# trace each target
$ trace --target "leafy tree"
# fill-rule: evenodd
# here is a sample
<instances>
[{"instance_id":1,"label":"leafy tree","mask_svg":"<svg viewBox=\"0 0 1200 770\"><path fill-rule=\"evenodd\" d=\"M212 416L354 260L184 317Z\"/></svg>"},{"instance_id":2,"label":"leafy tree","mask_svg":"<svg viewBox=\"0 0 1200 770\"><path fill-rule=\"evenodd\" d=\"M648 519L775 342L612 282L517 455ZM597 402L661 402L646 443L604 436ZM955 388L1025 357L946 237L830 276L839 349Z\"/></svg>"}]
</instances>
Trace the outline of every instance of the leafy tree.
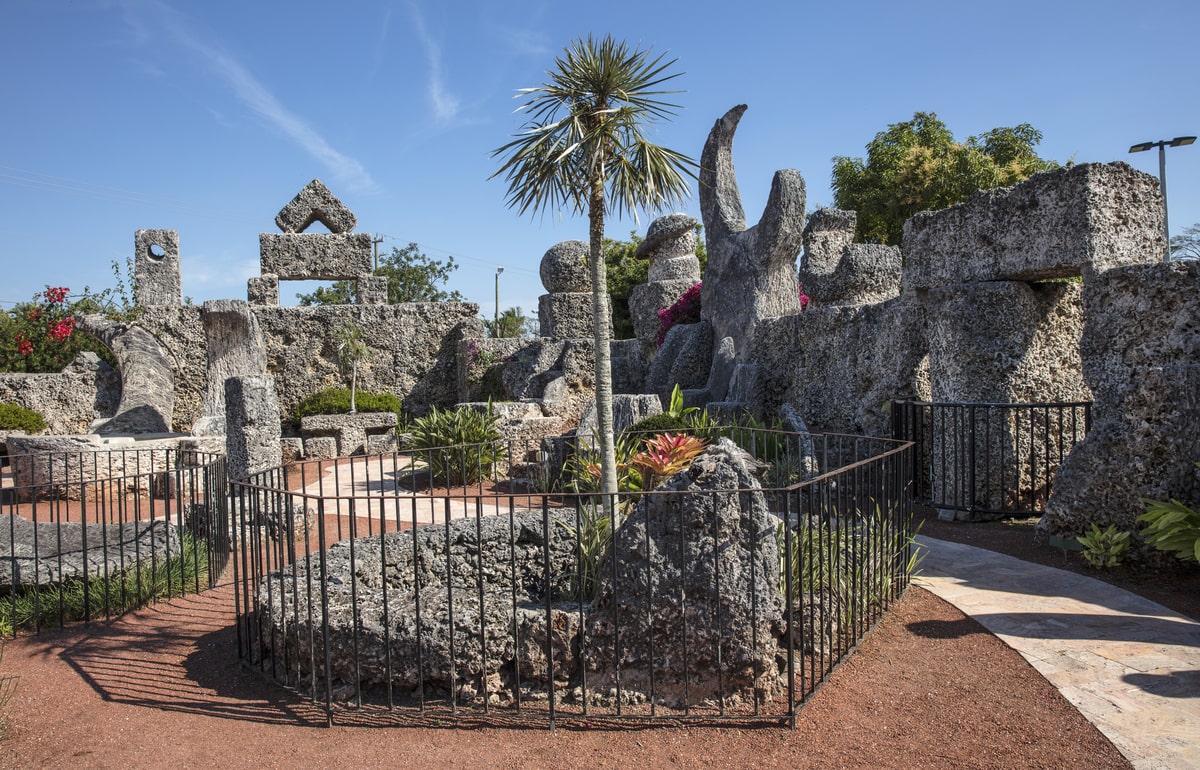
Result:
<instances>
[{"instance_id":1,"label":"leafy tree","mask_svg":"<svg viewBox=\"0 0 1200 770\"><path fill-rule=\"evenodd\" d=\"M532 319L524 315L522 310L519 306L509 308L503 311L497 319L484 319L485 330L490 338L513 338L535 336L537 332L536 319Z\"/></svg>"},{"instance_id":2,"label":"leafy tree","mask_svg":"<svg viewBox=\"0 0 1200 770\"><path fill-rule=\"evenodd\" d=\"M59 372L74 360L80 352L95 352L112 365L117 365L110 351L95 339L75 330L75 316L91 313L106 313L117 315L110 300L110 291L94 293L85 287L83 293L72 298L67 287L47 287L44 292L0 315L0 372L46 373Z\"/></svg>"},{"instance_id":3,"label":"leafy tree","mask_svg":"<svg viewBox=\"0 0 1200 770\"><path fill-rule=\"evenodd\" d=\"M374 274L388 277L388 303L463 301L463 296L457 290L447 292L437 287L448 282L450 276L458 267L451 255L445 262L428 257L415 242L411 242L402 249L393 247L391 254L381 258L380 263ZM318 287L312 294L296 294L301 305L353 304L355 297L355 281L340 280L327 287Z\"/></svg>"},{"instance_id":4,"label":"leafy tree","mask_svg":"<svg viewBox=\"0 0 1200 770\"><path fill-rule=\"evenodd\" d=\"M1059 167L1057 163L1040 158L1033 148L1042 140L1042 133L1026 123L1010 128L997 128L959 143L934 113L915 112L913 120L890 125L867 145L867 158L835 157L832 179L836 207L858 211L857 240L898 245L902 239L904 221L920 211L941 209L959 203L977 191L1016 184L1034 174Z\"/></svg>"},{"instance_id":5,"label":"leafy tree","mask_svg":"<svg viewBox=\"0 0 1200 770\"><path fill-rule=\"evenodd\" d=\"M1200 259L1200 222L1185 229L1182 233L1171 238L1170 243L1172 259Z\"/></svg>"},{"instance_id":6,"label":"leafy tree","mask_svg":"<svg viewBox=\"0 0 1200 770\"><path fill-rule=\"evenodd\" d=\"M628 303L632 290L647 281L649 260L634 258L637 250L644 239L631 230L629 242L606 238L604 244L608 292L612 300L612 313L613 335L615 339L629 339L636 336ZM701 237L702 225L696 224L697 240L696 255L699 260L702 274L707 258L703 238Z\"/></svg>"},{"instance_id":7,"label":"leafy tree","mask_svg":"<svg viewBox=\"0 0 1200 770\"><path fill-rule=\"evenodd\" d=\"M602 491L610 501L617 491L612 411L612 385L604 233L605 220L610 204L617 214L636 212L639 207L659 209L685 198L691 190L687 177L694 177L695 162L681 154L654 144L643 134L643 126L668 118L676 106L659 98L672 92L660 88L680 73L666 73L675 61L663 62L661 55L652 58L649 51L633 50L608 36L600 40L590 37L572 42L556 60L548 84L521 90L529 99L520 107L530 116L523 132L492 153L504 160L493 176L503 176L508 182L508 204L523 214L570 206L577 213L587 212L589 220L589 265L592 283L596 372L596 396Z\"/></svg>"}]
</instances>

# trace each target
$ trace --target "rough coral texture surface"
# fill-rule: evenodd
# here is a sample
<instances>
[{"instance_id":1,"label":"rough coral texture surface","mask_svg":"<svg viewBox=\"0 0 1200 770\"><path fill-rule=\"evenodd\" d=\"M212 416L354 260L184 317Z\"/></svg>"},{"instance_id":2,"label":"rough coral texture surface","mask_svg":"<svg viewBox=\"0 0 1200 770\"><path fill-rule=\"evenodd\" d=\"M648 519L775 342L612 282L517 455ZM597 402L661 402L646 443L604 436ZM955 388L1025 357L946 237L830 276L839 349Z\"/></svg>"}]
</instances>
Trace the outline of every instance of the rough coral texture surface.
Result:
<instances>
[{"instance_id":1,"label":"rough coral texture surface","mask_svg":"<svg viewBox=\"0 0 1200 770\"><path fill-rule=\"evenodd\" d=\"M77 434L87 432L95 420L110 417L114 414L120 397L120 373L92 353L83 353L60 373L21 374L11 373L0 374L0 402L16 404L39 413L44 417L50 434Z\"/></svg>"},{"instance_id":2,"label":"rough coral texture surface","mask_svg":"<svg viewBox=\"0 0 1200 770\"><path fill-rule=\"evenodd\" d=\"M711 699L758 696L769 699L781 687L774 630L783 619L779 560L775 536L777 520L769 512L757 482L746 465L744 451L722 438L684 470L641 500L615 534L612 555L615 567L602 569L588 622L589 667L603 677L619 670L620 686L635 691L651 692L668 704L696 703Z\"/></svg>"},{"instance_id":3,"label":"rough coral texture surface","mask_svg":"<svg viewBox=\"0 0 1200 770\"><path fill-rule=\"evenodd\" d=\"M260 265L262 274L273 274L284 280L352 280L363 274L372 273L372 252L371 235L367 233L327 234L288 233L280 234L262 233L260 237Z\"/></svg>"},{"instance_id":4,"label":"rough coral texture surface","mask_svg":"<svg viewBox=\"0 0 1200 770\"><path fill-rule=\"evenodd\" d=\"M782 170L775 173L766 206L758 223L748 228L734 171L732 149L734 133L747 106L739 104L717 120L710 132L702 153L699 192L704 224L708 258L702 298L702 318L712 324L715 340L731 337L739 356L750 340L757 320L794 314L800 310L797 289L796 258L800 251L805 220L805 183L799 173L793 170Z\"/></svg>"},{"instance_id":5,"label":"rough coral texture surface","mask_svg":"<svg viewBox=\"0 0 1200 770\"><path fill-rule=\"evenodd\" d=\"M1081 343L1084 378L1095 394L1092 431L1063 462L1047 505L1045 524L1052 531L1080 533L1093 521L1100 525L1115 524L1125 529L1136 529L1135 517L1145 511L1141 498L1165 499L1176 498L1193 505L1200 504L1200 477L1193 463L1200 459L1200 330L1200 262L1192 261L1118 268L1090 277L1084 285L1084 329Z\"/></svg>"},{"instance_id":6,"label":"rough coral texture surface","mask_svg":"<svg viewBox=\"0 0 1200 770\"><path fill-rule=\"evenodd\" d=\"M352 232L356 225L356 216L318 179L314 179L299 192L276 216L275 223L283 233L302 233L313 223L319 221L323 224L334 234L342 234Z\"/></svg>"},{"instance_id":7,"label":"rough coral texture surface","mask_svg":"<svg viewBox=\"0 0 1200 770\"><path fill-rule=\"evenodd\" d=\"M978 192L965 202L941 211L920 213L906 221L902 247L904 254L904 285L906 290L994 280L1031 281L1080 275L1085 268L1100 271L1114 266L1159 261L1164 250L1162 199L1157 179L1120 162L1108 164L1084 164L1039 174L1014 187Z\"/></svg>"}]
</instances>

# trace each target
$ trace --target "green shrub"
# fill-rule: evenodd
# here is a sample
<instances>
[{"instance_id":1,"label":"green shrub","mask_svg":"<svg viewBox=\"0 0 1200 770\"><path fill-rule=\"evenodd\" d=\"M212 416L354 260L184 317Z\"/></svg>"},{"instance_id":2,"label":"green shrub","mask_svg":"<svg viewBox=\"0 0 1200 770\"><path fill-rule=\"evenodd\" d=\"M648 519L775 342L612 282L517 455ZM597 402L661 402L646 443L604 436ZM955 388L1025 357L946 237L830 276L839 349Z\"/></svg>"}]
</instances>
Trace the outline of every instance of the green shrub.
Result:
<instances>
[{"instance_id":1,"label":"green shrub","mask_svg":"<svg viewBox=\"0 0 1200 770\"><path fill-rule=\"evenodd\" d=\"M429 414L413 421L410 428L412 439L411 445L419 459L427 463L434 478L452 486L476 483L490 473L502 453L501 435L496 427L497 419L490 406L485 413L467 407L454 410L438 410L435 406Z\"/></svg>"},{"instance_id":2,"label":"green shrub","mask_svg":"<svg viewBox=\"0 0 1200 770\"><path fill-rule=\"evenodd\" d=\"M625 431L626 434L656 433L669 432L681 432L688 431L691 427L685 419L666 413L652 415L636 422Z\"/></svg>"},{"instance_id":3,"label":"green shrub","mask_svg":"<svg viewBox=\"0 0 1200 770\"><path fill-rule=\"evenodd\" d=\"M315 415L334 414L349 414L351 402L350 390L346 388L332 388L317 392L303 399L293 410L293 418L298 424L303 417ZM391 394L357 391L355 395L355 404L357 412L396 412L399 423L403 424L403 405L401 399Z\"/></svg>"},{"instance_id":4,"label":"green shrub","mask_svg":"<svg viewBox=\"0 0 1200 770\"><path fill-rule=\"evenodd\" d=\"M1130 533L1126 531L1119 531L1115 525L1111 525L1102 531L1097 524L1093 523L1087 533L1077 538L1083 549L1082 555L1089 565L1098 569L1104 568L1109 569L1120 565L1130 545Z\"/></svg>"},{"instance_id":5,"label":"green shrub","mask_svg":"<svg viewBox=\"0 0 1200 770\"><path fill-rule=\"evenodd\" d=\"M1200 512L1176 500L1162 501L1146 499L1147 512L1138 517L1138 521L1144 524L1141 534L1147 543L1159 550L1171 553L1183 561L1200 562Z\"/></svg>"},{"instance_id":6,"label":"green shrub","mask_svg":"<svg viewBox=\"0 0 1200 770\"><path fill-rule=\"evenodd\" d=\"M47 429L46 421L38 412L10 403L0 403L0 430L15 431L21 431L28 434L38 434Z\"/></svg>"}]
</instances>

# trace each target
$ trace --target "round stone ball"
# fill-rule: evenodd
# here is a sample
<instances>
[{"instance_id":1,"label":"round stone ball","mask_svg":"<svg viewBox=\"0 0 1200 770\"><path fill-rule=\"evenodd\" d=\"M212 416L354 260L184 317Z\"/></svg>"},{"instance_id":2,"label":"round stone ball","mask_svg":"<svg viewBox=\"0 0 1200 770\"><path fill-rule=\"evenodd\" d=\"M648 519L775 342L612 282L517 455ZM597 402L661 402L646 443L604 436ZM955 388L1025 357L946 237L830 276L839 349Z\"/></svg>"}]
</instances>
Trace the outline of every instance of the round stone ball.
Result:
<instances>
[{"instance_id":1,"label":"round stone ball","mask_svg":"<svg viewBox=\"0 0 1200 770\"><path fill-rule=\"evenodd\" d=\"M573 292L591 292L590 274L587 262L589 247L588 243L580 240L572 240L558 243L550 248L543 257L540 266L540 276L546 291L550 293Z\"/></svg>"}]
</instances>

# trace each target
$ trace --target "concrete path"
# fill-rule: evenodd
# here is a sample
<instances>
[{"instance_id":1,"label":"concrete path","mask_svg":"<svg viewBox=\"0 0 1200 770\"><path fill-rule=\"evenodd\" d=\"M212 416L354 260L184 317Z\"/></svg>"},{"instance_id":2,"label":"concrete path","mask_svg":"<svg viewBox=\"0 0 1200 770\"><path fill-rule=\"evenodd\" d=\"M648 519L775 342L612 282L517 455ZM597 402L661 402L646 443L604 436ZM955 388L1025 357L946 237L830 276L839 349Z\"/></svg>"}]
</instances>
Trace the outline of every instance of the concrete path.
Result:
<instances>
[{"instance_id":1,"label":"concrete path","mask_svg":"<svg viewBox=\"0 0 1200 770\"><path fill-rule=\"evenodd\" d=\"M476 487L457 487L448 493L411 492L405 482L410 473L425 467L406 455L345 458L326 469L303 488L305 494L326 500L325 513L345 517L352 516L377 520L381 515L390 520L397 519L407 524L426 524L478 515L494 515L540 507L540 497L518 494L495 496Z\"/></svg>"},{"instance_id":2,"label":"concrete path","mask_svg":"<svg viewBox=\"0 0 1200 770\"><path fill-rule=\"evenodd\" d=\"M1200 624L1158 604L1098 580L969 546L918 536L925 554L917 584L950 602L1016 650L1049 681L1139 769L1200 769Z\"/></svg>"}]
</instances>

